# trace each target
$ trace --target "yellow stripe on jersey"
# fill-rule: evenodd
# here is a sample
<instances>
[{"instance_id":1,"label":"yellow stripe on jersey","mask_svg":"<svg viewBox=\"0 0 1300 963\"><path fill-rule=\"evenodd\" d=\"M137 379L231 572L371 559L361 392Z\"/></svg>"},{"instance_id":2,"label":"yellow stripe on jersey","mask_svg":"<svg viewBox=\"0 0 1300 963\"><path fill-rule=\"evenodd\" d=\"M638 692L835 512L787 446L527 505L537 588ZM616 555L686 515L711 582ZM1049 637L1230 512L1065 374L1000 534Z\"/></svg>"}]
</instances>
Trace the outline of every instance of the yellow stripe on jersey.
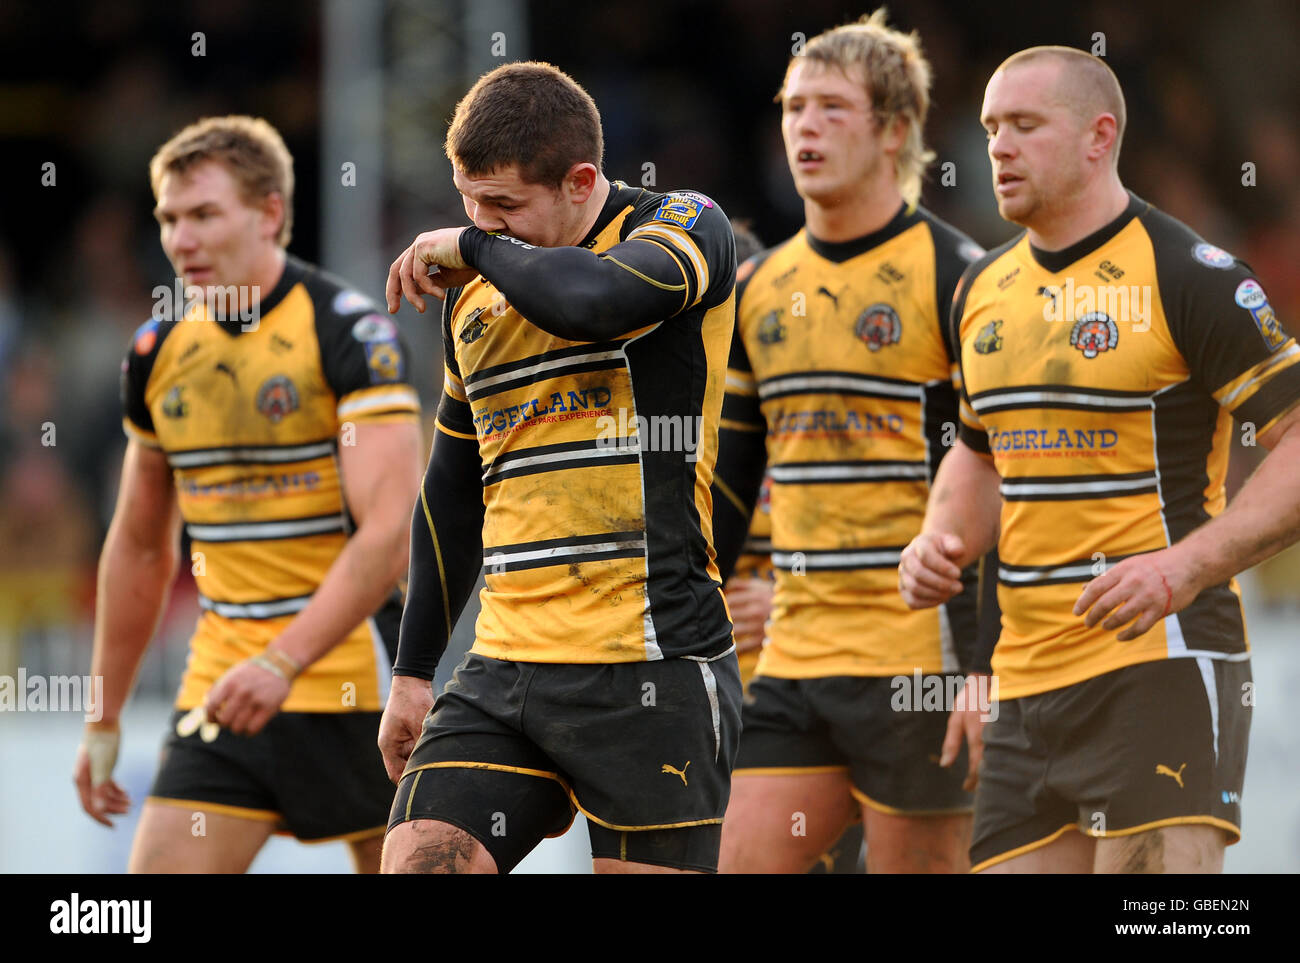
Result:
<instances>
[{"instance_id":1,"label":"yellow stripe on jersey","mask_svg":"<svg viewBox=\"0 0 1300 963\"><path fill-rule=\"evenodd\" d=\"M374 386L349 393L340 398L337 407L337 415L340 420L355 420L371 418L380 415L406 414L417 415L420 410L419 397L410 385L392 384Z\"/></svg>"},{"instance_id":2,"label":"yellow stripe on jersey","mask_svg":"<svg viewBox=\"0 0 1300 963\"><path fill-rule=\"evenodd\" d=\"M611 263L632 274L641 280L657 288L668 291L687 290L687 284L673 285L666 284L648 276L615 258L611 255L605 255L604 259Z\"/></svg>"},{"instance_id":3,"label":"yellow stripe on jersey","mask_svg":"<svg viewBox=\"0 0 1300 963\"><path fill-rule=\"evenodd\" d=\"M1277 353L1263 360L1213 393L1213 398L1231 413L1247 401L1265 384L1280 371L1300 362L1300 346L1292 339ZM1256 429L1261 432L1266 430L1267 426ZM1277 417L1281 417L1284 412L1279 412Z\"/></svg>"},{"instance_id":4,"label":"yellow stripe on jersey","mask_svg":"<svg viewBox=\"0 0 1300 963\"><path fill-rule=\"evenodd\" d=\"M456 431L443 424L440 419L435 419L435 429L450 436L466 440L476 441L477 437L475 434Z\"/></svg>"},{"instance_id":5,"label":"yellow stripe on jersey","mask_svg":"<svg viewBox=\"0 0 1300 963\"><path fill-rule=\"evenodd\" d=\"M657 222L639 227L630 232L628 236L628 240L637 239L648 240L652 238L659 238L665 240L686 257L694 269L696 285L696 300L689 307L699 302L708 289L709 283L709 272L707 261L687 232L670 225Z\"/></svg>"}]
</instances>

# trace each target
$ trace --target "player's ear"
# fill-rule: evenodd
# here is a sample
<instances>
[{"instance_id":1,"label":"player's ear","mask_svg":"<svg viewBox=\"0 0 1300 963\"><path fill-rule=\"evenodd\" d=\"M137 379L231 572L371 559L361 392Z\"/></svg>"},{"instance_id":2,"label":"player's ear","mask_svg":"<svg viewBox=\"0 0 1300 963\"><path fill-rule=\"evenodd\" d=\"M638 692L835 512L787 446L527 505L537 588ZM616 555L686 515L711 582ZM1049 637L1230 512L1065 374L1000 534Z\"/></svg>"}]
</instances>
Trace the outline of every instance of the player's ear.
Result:
<instances>
[{"instance_id":1,"label":"player's ear","mask_svg":"<svg viewBox=\"0 0 1300 963\"><path fill-rule=\"evenodd\" d=\"M284 222L286 213L283 196L277 191L272 191L263 197L260 206L262 217L262 237L274 240L278 239Z\"/></svg>"},{"instance_id":2,"label":"player's ear","mask_svg":"<svg viewBox=\"0 0 1300 963\"><path fill-rule=\"evenodd\" d=\"M562 191L571 202L578 204L585 203L594 190L599 177L599 172L595 165L588 162L580 162L574 164L566 173L562 182Z\"/></svg>"},{"instance_id":3,"label":"player's ear","mask_svg":"<svg viewBox=\"0 0 1300 963\"><path fill-rule=\"evenodd\" d=\"M1093 119L1089 129L1088 156L1090 160L1097 160L1112 150L1115 142L1118 129L1117 121L1114 115L1110 113L1102 113Z\"/></svg>"},{"instance_id":4,"label":"player's ear","mask_svg":"<svg viewBox=\"0 0 1300 963\"><path fill-rule=\"evenodd\" d=\"M882 131L883 147L886 153L897 155L902 149L906 141L909 131L909 121L899 113L882 125Z\"/></svg>"}]
</instances>

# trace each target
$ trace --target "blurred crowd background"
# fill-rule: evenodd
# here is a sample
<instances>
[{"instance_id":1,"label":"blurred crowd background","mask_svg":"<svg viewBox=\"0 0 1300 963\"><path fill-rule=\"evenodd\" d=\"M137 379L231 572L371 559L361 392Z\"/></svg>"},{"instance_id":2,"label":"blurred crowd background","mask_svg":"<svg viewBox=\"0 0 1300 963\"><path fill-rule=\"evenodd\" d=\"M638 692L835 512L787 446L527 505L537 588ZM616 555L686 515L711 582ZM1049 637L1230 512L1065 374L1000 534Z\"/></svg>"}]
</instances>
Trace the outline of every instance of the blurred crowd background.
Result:
<instances>
[{"instance_id":1,"label":"blurred crowd background","mask_svg":"<svg viewBox=\"0 0 1300 963\"><path fill-rule=\"evenodd\" d=\"M146 166L158 144L199 116L238 112L264 116L281 131L297 162L293 251L379 295L388 263L419 230L464 222L440 145L455 100L480 72L508 59L553 61L587 87L603 114L610 177L708 192L734 218L747 218L769 245L798 230L802 210L786 169L774 97L794 43L872 9L836 0L756 0L530 3L525 0L396 0L256 3L251 0L34 4L0 0L0 146L6 187L0 209L0 671L88 672L96 557L111 515L122 449L117 373L131 334L151 313L154 285L171 285L173 274L159 247ZM987 76L1006 55L1029 45L1054 42L1103 52L1127 92L1129 119L1120 170L1130 188L1253 265L1285 324L1300 321L1300 8L1291 0L1246 0L1237 4L1133 0L1100 0L1069 5L947 0L898 0L891 9L893 23L920 31L935 77L927 139L941 162L955 163L956 184L946 187L932 168L923 203L990 247L1015 233L995 212L978 110ZM192 581L183 566L163 630L139 682L145 693L171 694L196 612ZM431 414L441 375L436 325L407 308L399 319L415 354L413 373ZM1257 602L1280 607L1300 600L1299 566L1283 558L1256 577ZM376 229L358 253L338 215L360 193L374 209ZM342 184L340 166L356 162L356 186ZM1258 453L1241 449L1237 480Z\"/></svg>"}]
</instances>

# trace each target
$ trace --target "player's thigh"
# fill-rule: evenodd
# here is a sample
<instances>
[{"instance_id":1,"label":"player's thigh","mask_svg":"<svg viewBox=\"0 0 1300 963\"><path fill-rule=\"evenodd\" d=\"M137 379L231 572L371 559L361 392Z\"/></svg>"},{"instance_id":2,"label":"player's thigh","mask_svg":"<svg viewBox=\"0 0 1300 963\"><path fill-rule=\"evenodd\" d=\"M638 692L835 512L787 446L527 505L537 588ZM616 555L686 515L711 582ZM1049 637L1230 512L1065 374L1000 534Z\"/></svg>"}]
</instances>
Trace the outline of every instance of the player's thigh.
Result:
<instances>
[{"instance_id":1,"label":"player's thigh","mask_svg":"<svg viewBox=\"0 0 1300 963\"><path fill-rule=\"evenodd\" d=\"M774 775L746 774L734 776L730 800L723 824L719 871L725 873L805 873L839 837L855 815L857 806L850 792L851 785L847 769Z\"/></svg>"},{"instance_id":2,"label":"player's thigh","mask_svg":"<svg viewBox=\"0 0 1300 963\"><path fill-rule=\"evenodd\" d=\"M1067 827L1055 839L1028 851L1008 857L978 870L982 874L1086 874L1092 872L1095 856L1096 840L1071 827Z\"/></svg>"},{"instance_id":3,"label":"player's thigh","mask_svg":"<svg viewBox=\"0 0 1300 963\"><path fill-rule=\"evenodd\" d=\"M486 848L468 832L451 824L429 819L415 819L397 824L388 833L383 846L381 872L388 874L460 874L464 873L493 874L497 872L496 862Z\"/></svg>"},{"instance_id":4,"label":"player's thigh","mask_svg":"<svg viewBox=\"0 0 1300 963\"><path fill-rule=\"evenodd\" d=\"M968 813L929 815L885 812L864 804L862 810L867 846L867 873L964 873L970 870L969 850L973 817Z\"/></svg>"},{"instance_id":5,"label":"player's thigh","mask_svg":"<svg viewBox=\"0 0 1300 963\"><path fill-rule=\"evenodd\" d=\"M275 828L275 822L264 819L245 818L203 808L175 806L148 800L144 805L129 859L128 873L194 873L213 874L245 872Z\"/></svg>"},{"instance_id":6,"label":"player's thigh","mask_svg":"<svg viewBox=\"0 0 1300 963\"><path fill-rule=\"evenodd\" d=\"M1097 840L1093 871L1097 873L1148 873L1215 874L1222 872L1227 835L1224 830L1212 825L1182 825L1162 827L1130 835Z\"/></svg>"}]
</instances>

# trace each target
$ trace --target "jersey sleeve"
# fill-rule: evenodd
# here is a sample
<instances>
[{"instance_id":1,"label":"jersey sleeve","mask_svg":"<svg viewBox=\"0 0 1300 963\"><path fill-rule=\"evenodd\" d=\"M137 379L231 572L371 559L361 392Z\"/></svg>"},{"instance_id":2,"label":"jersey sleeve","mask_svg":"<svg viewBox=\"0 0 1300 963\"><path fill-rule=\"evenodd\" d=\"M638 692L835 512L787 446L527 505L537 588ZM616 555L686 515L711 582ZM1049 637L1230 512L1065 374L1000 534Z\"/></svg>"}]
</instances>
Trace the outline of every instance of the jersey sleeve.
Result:
<instances>
[{"instance_id":1,"label":"jersey sleeve","mask_svg":"<svg viewBox=\"0 0 1300 963\"><path fill-rule=\"evenodd\" d=\"M735 285L736 269L734 233L729 221L713 200L690 190L660 195L651 195L638 203L631 217L624 243L639 242L656 245L669 254L677 264L686 287L681 310L687 310L701 304L707 308L725 302Z\"/></svg>"},{"instance_id":2,"label":"jersey sleeve","mask_svg":"<svg viewBox=\"0 0 1300 963\"><path fill-rule=\"evenodd\" d=\"M139 327L133 335L121 367L120 392L123 415L123 427L128 437L152 448L160 447L151 412L146 401L146 388L163 341L171 327L152 317Z\"/></svg>"},{"instance_id":3,"label":"jersey sleeve","mask_svg":"<svg viewBox=\"0 0 1300 963\"><path fill-rule=\"evenodd\" d=\"M1300 347L1282 326L1262 286L1248 265L1205 243L1184 243L1170 251L1166 244L1163 258L1157 260L1161 297L1172 338L1193 376L1223 408L1240 422L1254 424L1258 433L1263 433L1300 401Z\"/></svg>"},{"instance_id":4,"label":"jersey sleeve","mask_svg":"<svg viewBox=\"0 0 1300 963\"><path fill-rule=\"evenodd\" d=\"M328 383L337 398L337 415L340 422L412 421L418 418L420 407L418 395L408 380L409 353L395 323L387 317L374 311L342 314L327 311L326 316L317 321L323 369Z\"/></svg>"}]
</instances>

